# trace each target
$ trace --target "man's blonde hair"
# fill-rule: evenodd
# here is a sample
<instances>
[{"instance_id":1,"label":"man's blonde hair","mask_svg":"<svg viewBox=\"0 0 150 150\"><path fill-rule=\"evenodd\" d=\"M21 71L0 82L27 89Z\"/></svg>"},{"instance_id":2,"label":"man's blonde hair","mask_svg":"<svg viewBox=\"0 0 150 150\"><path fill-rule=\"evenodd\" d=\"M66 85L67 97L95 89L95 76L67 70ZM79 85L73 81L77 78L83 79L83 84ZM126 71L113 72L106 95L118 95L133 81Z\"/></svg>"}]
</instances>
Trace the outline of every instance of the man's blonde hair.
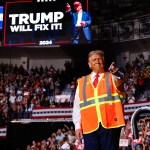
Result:
<instances>
[{"instance_id":1,"label":"man's blonde hair","mask_svg":"<svg viewBox=\"0 0 150 150\"><path fill-rule=\"evenodd\" d=\"M89 59L92 55L97 54L103 57L104 60L104 52L101 50L94 50L90 52L89 51L88 58L88 62L89 60Z\"/></svg>"}]
</instances>

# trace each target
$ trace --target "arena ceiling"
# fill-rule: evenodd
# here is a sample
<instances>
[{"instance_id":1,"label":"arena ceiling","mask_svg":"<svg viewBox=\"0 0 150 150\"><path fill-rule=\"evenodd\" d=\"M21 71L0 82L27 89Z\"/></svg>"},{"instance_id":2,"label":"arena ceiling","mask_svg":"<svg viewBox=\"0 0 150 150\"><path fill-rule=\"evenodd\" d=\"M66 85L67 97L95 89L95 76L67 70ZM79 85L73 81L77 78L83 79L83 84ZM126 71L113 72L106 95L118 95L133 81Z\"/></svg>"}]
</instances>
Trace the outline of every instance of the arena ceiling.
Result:
<instances>
[{"instance_id":1,"label":"arena ceiling","mask_svg":"<svg viewBox=\"0 0 150 150\"><path fill-rule=\"evenodd\" d=\"M121 20L128 19L139 16L150 14L150 0L90 0L89 2L90 6L90 10L93 14L94 12L95 19L93 20L100 22L98 21L109 20Z\"/></svg>"},{"instance_id":2,"label":"arena ceiling","mask_svg":"<svg viewBox=\"0 0 150 150\"><path fill-rule=\"evenodd\" d=\"M97 23L100 21L107 20L117 20L126 19L147 14L150 14L150 0L86 0L84 1L88 1L89 5L89 10L93 15L96 18L92 19ZM0 0L0 5L5 5L3 4L7 1L21 1L19 0ZM25 0L23 1L27 1L29 0Z\"/></svg>"}]
</instances>

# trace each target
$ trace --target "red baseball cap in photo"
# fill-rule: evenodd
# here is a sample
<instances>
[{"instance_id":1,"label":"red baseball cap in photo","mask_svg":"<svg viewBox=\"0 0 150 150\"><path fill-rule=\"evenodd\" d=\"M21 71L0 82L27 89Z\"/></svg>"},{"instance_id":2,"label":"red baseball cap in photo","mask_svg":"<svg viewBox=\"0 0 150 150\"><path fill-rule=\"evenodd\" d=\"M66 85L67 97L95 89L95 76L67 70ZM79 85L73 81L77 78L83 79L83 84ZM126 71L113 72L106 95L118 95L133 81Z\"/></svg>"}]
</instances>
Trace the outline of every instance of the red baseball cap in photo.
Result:
<instances>
[{"instance_id":1,"label":"red baseball cap in photo","mask_svg":"<svg viewBox=\"0 0 150 150\"><path fill-rule=\"evenodd\" d=\"M79 6L80 5L82 4L78 1L75 1L74 4L75 5Z\"/></svg>"}]
</instances>

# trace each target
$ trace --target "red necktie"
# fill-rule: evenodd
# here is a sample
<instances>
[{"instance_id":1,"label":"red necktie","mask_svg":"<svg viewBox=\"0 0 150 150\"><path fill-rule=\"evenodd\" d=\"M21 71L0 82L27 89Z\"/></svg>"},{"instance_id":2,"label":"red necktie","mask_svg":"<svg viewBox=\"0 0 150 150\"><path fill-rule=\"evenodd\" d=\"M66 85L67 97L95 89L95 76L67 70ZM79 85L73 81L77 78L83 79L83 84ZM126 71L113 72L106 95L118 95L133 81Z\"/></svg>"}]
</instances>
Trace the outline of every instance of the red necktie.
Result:
<instances>
[{"instance_id":1,"label":"red necktie","mask_svg":"<svg viewBox=\"0 0 150 150\"><path fill-rule=\"evenodd\" d=\"M96 87L98 83L98 80L99 74L96 74L95 77L93 84L95 88Z\"/></svg>"}]
</instances>

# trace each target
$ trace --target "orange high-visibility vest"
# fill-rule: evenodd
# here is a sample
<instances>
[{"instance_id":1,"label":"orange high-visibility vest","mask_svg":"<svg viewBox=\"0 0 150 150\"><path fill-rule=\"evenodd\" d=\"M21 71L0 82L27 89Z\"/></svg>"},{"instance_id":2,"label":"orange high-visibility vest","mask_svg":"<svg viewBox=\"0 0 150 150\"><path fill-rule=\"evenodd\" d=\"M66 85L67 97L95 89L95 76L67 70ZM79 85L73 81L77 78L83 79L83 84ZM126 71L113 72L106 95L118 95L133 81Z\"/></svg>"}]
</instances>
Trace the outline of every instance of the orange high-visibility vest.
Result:
<instances>
[{"instance_id":1,"label":"orange high-visibility vest","mask_svg":"<svg viewBox=\"0 0 150 150\"><path fill-rule=\"evenodd\" d=\"M90 133L98 129L100 121L104 128L113 128L120 127L125 125L123 110L121 100L124 96L120 94L122 93L118 91L112 79L112 75L108 72L105 72L102 77L98 83L97 87L95 89L91 81L90 76L90 75L85 76L79 79L78 80L79 95L80 101L81 122L82 129L84 134Z\"/></svg>"}]
</instances>

